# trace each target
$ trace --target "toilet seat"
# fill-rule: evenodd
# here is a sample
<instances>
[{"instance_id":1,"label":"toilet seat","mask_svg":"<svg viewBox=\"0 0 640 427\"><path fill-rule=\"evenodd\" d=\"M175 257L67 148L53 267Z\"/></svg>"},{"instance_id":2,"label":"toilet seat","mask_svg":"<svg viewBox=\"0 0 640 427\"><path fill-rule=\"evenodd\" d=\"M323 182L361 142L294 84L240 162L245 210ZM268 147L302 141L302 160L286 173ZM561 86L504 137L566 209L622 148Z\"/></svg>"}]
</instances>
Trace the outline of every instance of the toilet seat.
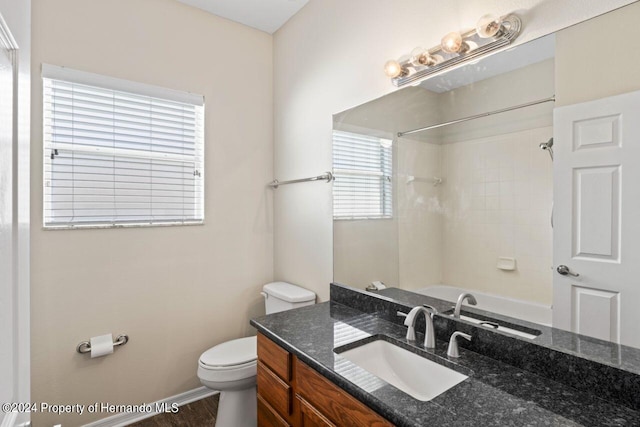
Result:
<instances>
[{"instance_id":1,"label":"toilet seat","mask_svg":"<svg viewBox=\"0 0 640 427\"><path fill-rule=\"evenodd\" d=\"M257 375L257 360L243 365L239 365L230 367L216 368L207 367L200 364L199 365L197 374L201 381L214 382L226 382L239 381L251 378L255 378Z\"/></svg>"},{"instance_id":2,"label":"toilet seat","mask_svg":"<svg viewBox=\"0 0 640 427\"><path fill-rule=\"evenodd\" d=\"M228 341L213 347L202 354L199 361L203 366L211 369L238 366L257 361L257 337L252 337L242 338Z\"/></svg>"},{"instance_id":3,"label":"toilet seat","mask_svg":"<svg viewBox=\"0 0 640 427\"><path fill-rule=\"evenodd\" d=\"M217 382L237 381L257 376L257 336L228 341L213 347L202 354L199 361L198 375L202 381Z\"/></svg>"}]
</instances>

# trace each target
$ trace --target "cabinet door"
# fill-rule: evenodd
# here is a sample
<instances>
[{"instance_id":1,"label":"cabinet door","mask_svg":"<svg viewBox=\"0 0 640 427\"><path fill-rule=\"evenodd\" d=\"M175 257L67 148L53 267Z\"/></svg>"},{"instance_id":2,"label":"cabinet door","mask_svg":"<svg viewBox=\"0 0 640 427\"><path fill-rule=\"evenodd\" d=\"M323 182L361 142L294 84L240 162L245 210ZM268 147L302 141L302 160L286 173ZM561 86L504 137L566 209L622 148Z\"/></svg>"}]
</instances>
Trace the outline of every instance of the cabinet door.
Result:
<instances>
[{"instance_id":1,"label":"cabinet door","mask_svg":"<svg viewBox=\"0 0 640 427\"><path fill-rule=\"evenodd\" d=\"M296 394L296 398L300 406L300 427L337 427L323 415L307 401Z\"/></svg>"},{"instance_id":2,"label":"cabinet door","mask_svg":"<svg viewBox=\"0 0 640 427\"><path fill-rule=\"evenodd\" d=\"M257 368L257 391L269 404L273 408L282 416L285 417L290 416L292 407L291 403L292 391L291 387L283 381L259 360Z\"/></svg>"},{"instance_id":3,"label":"cabinet door","mask_svg":"<svg viewBox=\"0 0 640 427\"><path fill-rule=\"evenodd\" d=\"M290 427L288 423L259 395L257 395L258 403L258 427Z\"/></svg>"},{"instance_id":4,"label":"cabinet door","mask_svg":"<svg viewBox=\"0 0 640 427\"><path fill-rule=\"evenodd\" d=\"M305 364L296 359L295 367L296 377L296 393L303 399L312 403L314 408L327 419L342 427L392 427L393 425L355 398ZM315 424L318 425L335 425L331 424Z\"/></svg>"},{"instance_id":5,"label":"cabinet door","mask_svg":"<svg viewBox=\"0 0 640 427\"><path fill-rule=\"evenodd\" d=\"M258 359L282 379L286 382L291 381L291 354L272 341L270 339L259 333L257 337L257 349Z\"/></svg>"}]
</instances>

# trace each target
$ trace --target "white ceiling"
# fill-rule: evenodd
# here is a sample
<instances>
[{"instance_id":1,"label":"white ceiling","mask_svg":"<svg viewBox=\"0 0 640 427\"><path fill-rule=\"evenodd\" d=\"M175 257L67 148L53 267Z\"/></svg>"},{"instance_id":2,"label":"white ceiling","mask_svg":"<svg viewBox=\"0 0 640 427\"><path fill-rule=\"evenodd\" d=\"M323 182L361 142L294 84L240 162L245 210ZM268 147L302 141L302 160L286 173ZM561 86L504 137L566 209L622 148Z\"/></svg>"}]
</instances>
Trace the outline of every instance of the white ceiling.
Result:
<instances>
[{"instance_id":1,"label":"white ceiling","mask_svg":"<svg viewBox=\"0 0 640 427\"><path fill-rule=\"evenodd\" d=\"M181 2L199 8L216 15L260 30L272 34L276 31L306 4L309 0L178 0Z\"/></svg>"}]
</instances>

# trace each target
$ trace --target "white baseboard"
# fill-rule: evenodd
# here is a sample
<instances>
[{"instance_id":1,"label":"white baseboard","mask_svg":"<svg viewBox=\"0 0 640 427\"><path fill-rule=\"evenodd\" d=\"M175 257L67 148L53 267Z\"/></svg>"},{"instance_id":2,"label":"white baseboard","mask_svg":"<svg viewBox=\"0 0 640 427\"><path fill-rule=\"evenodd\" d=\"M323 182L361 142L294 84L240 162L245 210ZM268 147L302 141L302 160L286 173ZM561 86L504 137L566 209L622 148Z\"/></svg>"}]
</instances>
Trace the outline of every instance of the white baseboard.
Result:
<instances>
[{"instance_id":1,"label":"white baseboard","mask_svg":"<svg viewBox=\"0 0 640 427\"><path fill-rule=\"evenodd\" d=\"M159 412L145 412L143 413L125 413L114 415L85 425L82 427L124 427L142 420L159 414ZM150 404L154 409L157 405L166 404L169 408L173 404L180 406L214 395L220 393L202 386L195 389L151 403Z\"/></svg>"}]
</instances>

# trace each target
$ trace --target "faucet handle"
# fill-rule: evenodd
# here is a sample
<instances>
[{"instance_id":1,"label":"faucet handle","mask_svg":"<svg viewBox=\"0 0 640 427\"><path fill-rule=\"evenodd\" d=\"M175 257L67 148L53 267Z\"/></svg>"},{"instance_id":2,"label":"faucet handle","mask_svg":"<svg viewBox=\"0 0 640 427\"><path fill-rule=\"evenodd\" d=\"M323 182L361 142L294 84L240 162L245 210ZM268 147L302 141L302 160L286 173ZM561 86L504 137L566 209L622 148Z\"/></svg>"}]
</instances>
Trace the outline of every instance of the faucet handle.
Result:
<instances>
[{"instance_id":1,"label":"faucet handle","mask_svg":"<svg viewBox=\"0 0 640 427\"><path fill-rule=\"evenodd\" d=\"M458 331L456 331L451 335L449 343L447 352L447 356L455 358L459 358L459 350L458 346L457 337L461 337L471 341L472 337L468 334Z\"/></svg>"}]
</instances>

